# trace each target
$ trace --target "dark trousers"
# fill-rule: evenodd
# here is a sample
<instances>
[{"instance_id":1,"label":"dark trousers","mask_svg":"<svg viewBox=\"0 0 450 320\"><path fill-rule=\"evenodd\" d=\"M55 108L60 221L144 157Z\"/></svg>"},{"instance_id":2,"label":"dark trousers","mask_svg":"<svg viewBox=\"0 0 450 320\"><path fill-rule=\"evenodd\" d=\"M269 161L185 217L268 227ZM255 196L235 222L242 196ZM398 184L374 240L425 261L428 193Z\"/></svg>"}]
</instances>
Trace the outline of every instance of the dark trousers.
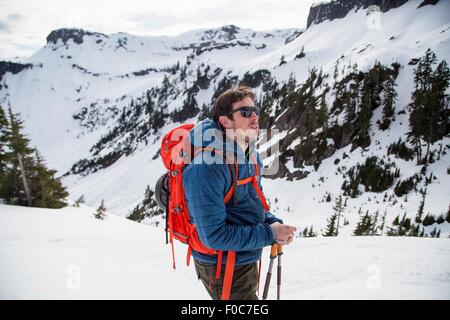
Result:
<instances>
[{"instance_id":1,"label":"dark trousers","mask_svg":"<svg viewBox=\"0 0 450 320\"><path fill-rule=\"evenodd\" d=\"M235 266L233 276L230 298L232 300L259 300L256 292L258 289L258 270L257 263L254 263L245 265ZM199 279L201 280L207 291L213 300L220 300L222 295L222 291L225 269L225 265L222 265L220 279L216 280L216 265L211 265L205 264L194 259L196 272Z\"/></svg>"}]
</instances>

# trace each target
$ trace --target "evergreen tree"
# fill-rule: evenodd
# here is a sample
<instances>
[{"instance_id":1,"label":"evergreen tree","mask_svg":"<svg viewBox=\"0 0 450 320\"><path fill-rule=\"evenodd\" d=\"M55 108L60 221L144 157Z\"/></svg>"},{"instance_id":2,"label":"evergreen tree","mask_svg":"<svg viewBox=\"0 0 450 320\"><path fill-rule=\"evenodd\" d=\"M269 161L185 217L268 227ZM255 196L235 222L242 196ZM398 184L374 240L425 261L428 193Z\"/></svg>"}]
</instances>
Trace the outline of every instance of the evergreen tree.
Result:
<instances>
[{"instance_id":1,"label":"evergreen tree","mask_svg":"<svg viewBox=\"0 0 450 320\"><path fill-rule=\"evenodd\" d=\"M68 194L62 185L59 179L55 178L56 171L47 169L42 158L37 151L31 148L29 139L22 133L23 123L18 114L13 113L9 106L9 121L5 121L4 111L0 107L0 120L2 124L0 137L1 141L0 152L2 162L0 176L0 198L4 199L8 204L33 206L51 208L60 208L66 205L64 201Z\"/></svg>"},{"instance_id":2,"label":"evergreen tree","mask_svg":"<svg viewBox=\"0 0 450 320\"><path fill-rule=\"evenodd\" d=\"M448 123L448 116L447 96L446 91L450 84L450 71L447 65L446 61L441 61L435 71L433 67L437 62L437 57L434 52L428 49L424 56L419 61L414 75L415 89L412 95L411 111L409 121L410 130L408 133L409 140L414 144L418 164L425 164L431 162L430 145L445 136L449 134L450 130ZM424 156L422 156L422 141L426 142L427 148Z\"/></svg>"},{"instance_id":3,"label":"evergreen tree","mask_svg":"<svg viewBox=\"0 0 450 320\"><path fill-rule=\"evenodd\" d=\"M31 181L34 198L34 206L46 208L61 208L67 205L65 201L68 195L68 193L59 179L55 177L56 171L47 168L42 158L37 151L35 152L36 162L34 170L34 174Z\"/></svg>"},{"instance_id":4,"label":"evergreen tree","mask_svg":"<svg viewBox=\"0 0 450 320\"><path fill-rule=\"evenodd\" d=\"M304 237L307 237L308 235L308 229L306 226L302 233L303 238Z\"/></svg>"},{"instance_id":5,"label":"evergreen tree","mask_svg":"<svg viewBox=\"0 0 450 320\"><path fill-rule=\"evenodd\" d=\"M97 209L95 214L94 215L95 218L98 219L103 220L106 214L106 209L104 205L104 201L103 198L100 205Z\"/></svg>"},{"instance_id":6,"label":"evergreen tree","mask_svg":"<svg viewBox=\"0 0 450 320\"><path fill-rule=\"evenodd\" d=\"M34 165L32 157L33 151L29 146L29 139L22 133L23 125L23 121L19 119L19 115L12 112L11 107L9 107L9 134L7 144L9 150L6 155L12 167L5 173L0 193L0 197L6 199L7 203L21 205L25 205L32 206L33 200L29 183Z\"/></svg>"},{"instance_id":7,"label":"evergreen tree","mask_svg":"<svg viewBox=\"0 0 450 320\"><path fill-rule=\"evenodd\" d=\"M438 64L438 65L435 71L433 72L432 77L430 104L428 116L429 120L428 126L429 130L425 135L425 139L429 145L429 143L433 143L450 133L449 122L448 96L446 92L450 85L450 70L445 59ZM429 152L429 146L427 152Z\"/></svg>"},{"instance_id":8,"label":"evergreen tree","mask_svg":"<svg viewBox=\"0 0 450 320\"><path fill-rule=\"evenodd\" d=\"M369 70L363 81L361 92L361 100L356 117L355 126L355 131L356 133L353 141L352 150L353 150L357 147L365 148L370 145L370 135L369 137L370 122L372 115L372 110L377 107L379 100L380 74L381 64L377 61L373 68Z\"/></svg>"},{"instance_id":9,"label":"evergreen tree","mask_svg":"<svg viewBox=\"0 0 450 320\"><path fill-rule=\"evenodd\" d=\"M146 100L144 106L145 104L145 114L149 116L149 118L150 120L152 116L153 118L154 110L154 103L153 101L149 90L147 90L146 95Z\"/></svg>"},{"instance_id":10,"label":"evergreen tree","mask_svg":"<svg viewBox=\"0 0 450 320\"><path fill-rule=\"evenodd\" d=\"M417 214L415 218L415 222L419 224L422 223L422 216L424 212L424 208L426 193L426 188L424 192L422 192L422 199L420 204L419 207Z\"/></svg>"},{"instance_id":11,"label":"evergreen tree","mask_svg":"<svg viewBox=\"0 0 450 320\"><path fill-rule=\"evenodd\" d=\"M450 222L450 207L449 205L449 209L446 216L446 220L449 224Z\"/></svg>"},{"instance_id":12,"label":"evergreen tree","mask_svg":"<svg viewBox=\"0 0 450 320\"><path fill-rule=\"evenodd\" d=\"M327 219L328 223L325 233L324 232L323 236L337 236L337 230L336 226L337 214L333 213L329 219Z\"/></svg>"},{"instance_id":13,"label":"evergreen tree","mask_svg":"<svg viewBox=\"0 0 450 320\"><path fill-rule=\"evenodd\" d=\"M377 210L373 219L371 217L370 234L372 236L376 235L376 234L378 230L378 223L379 211Z\"/></svg>"},{"instance_id":14,"label":"evergreen tree","mask_svg":"<svg viewBox=\"0 0 450 320\"><path fill-rule=\"evenodd\" d=\"M334 79L333 89L337 89L337 79L339 75L339 59L336 63L335 68L333 74L333 81Z\"/></svg>"},{"instance_id":15,"label":"evergreen tree","mask_svg":"<svg viewBox=\"0 0 450 320\"><path fill-rule=\"evenodd\" d=\"M334 211L336 216L337 216L336 231L336 236L338 235L339 231L340 222L340 218L343 212L344 208L343 206L342 195L338 195L340 196L336 198L334 207L333 208Z\"/></svg>"},{"instance_id":16,"label":"evergreen tree","mask_svg":"<svg viewBox=\"0 0 450 320\"><path fill-rule=\"evenodd\" d=\"M76 207L80 207L80 204L84 204L85 202L84 195L82 195L75 201L74 206Z\"/></svg>"},{"instance_id":17,"label":"evergreen tree","mask_svg":"<svg viewBox=\"0 0 450 320\"><path fill-rule=\"evenodd\" d=\"M353 233L353 235L358 236L365 236L369 235L372 229L373 224L370 216L368 211L366 211L366 213L362 216L361 216Z\"/></svg>"},{"instance_id":18,"label":"evergreen tree","mask_svg":"<svg viewBox=\"0 0 450 320\"><path fill-rule=\"evenodd\" d=\"M326 130L328 126L327 124L328 114L328 110L325 98L326 94L324 93L321 97L320 108L317 117L319 126Z\"/></svg>"},{"instance_id":19,"label":"evergreen tree","mask_svg":"<svg viewBox=\"0 0 450 320\"><path fill-rule=\"evenodd\" d=\"M380 130L385 130L389 128L392 119L394 115L395 109L395 101L398 95L395 89L396 84L394 79L391 77L385 82L384 96L383 94L384 99L383 104L383 115L382 122L380 125Z\"/></svg>"},{"instance_id":20,"label":"evergreen tree","mask_svg":"<svg viewBox=\"0 0 450 320\"><path fill-rule=\"evenodd\" d=\"M133 208L132 212L126 217L129 219L138 222L140 222L146 218L149 218L161 214L161 212L158 208L157 202L154 198L154 191L147 185L145 192L144 199Z\"/></svg>"},{"instance_id":21,"label":"evergreen tree","mask_svg":"<svg viewBox=\"0 0 450 320\"><path fill-rule=\"evenodd\" d=\"M308 233L308 237L316 237L317 235L317 234L313 232L313 227L312 224Z\"/></svg>"},{"instance_id":22,"label":"evergreen tree","mask_svg":"<svg viewBox=\"0 0 450 320\"><path fill-rule=\"evenodd\" d=\"M7 156L7 152L6 148L9 137L9 130L8 132L9 124L5 112L1 105L0 106L0 184L1 186L1 181L2 175L6 173L7 167L8 158Z\"/></svg>"},{"instance_id":23,"label":"evergreen tree","mask_svg":"<svg viewBox=\"0 0 450 320\"><path fill-rule=\"evenodd\" d=\"M381 219L381 224L379 228L380 232L379 236L383 236L384 230L386 224L386 220L387 212L386 209Z\"/></svg>"},{"instance_id":24,"label":"evergreen tree","mask_svg":"<svg viewBox=\"0 0 450 320\"><path fill-rule=\"evenodd\" d=\"M422 223L423 226L428 226L433 225L436 221L436 220L435 216L429 213L427 213L427 214L423 220Z\"/></svg>"}]
</instances>

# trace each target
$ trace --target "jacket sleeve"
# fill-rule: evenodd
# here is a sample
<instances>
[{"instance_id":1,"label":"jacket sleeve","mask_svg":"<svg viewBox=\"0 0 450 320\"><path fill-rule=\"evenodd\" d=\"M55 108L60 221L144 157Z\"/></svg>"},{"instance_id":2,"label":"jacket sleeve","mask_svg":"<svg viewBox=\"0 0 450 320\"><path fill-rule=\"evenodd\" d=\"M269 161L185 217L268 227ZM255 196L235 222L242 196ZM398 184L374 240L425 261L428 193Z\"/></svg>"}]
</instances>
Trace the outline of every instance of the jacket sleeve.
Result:
<instances>
[{"instance_id":1,"label":"jacket sleeve","mask_svg":"<svg viewBox=\"0 0 450 320\"><path fill-rule=\"evenodd\" d=\"M267 210L266 215L265 223L269 224L269 225L274 223L275 222L283 223L283 221L279 218L278 218L270 212L268 211ZM258 183L261 190L262 191L263 191L262 184L261 185L262 176L263 164L260 157L259 153L257 153L257 160L260 174Z\"/></svg>"},{"instance_id":2,"label":"jacket sleeve","mask_svg":"<svg viewBox=\"0 0 450 320\"><path fill-rule=\"evenodd\" d=\"M222 164L192 164L186 167L183 176L183 184L188 207L191 217L196 226L200 240L208 247L217 250L228 250L241 251L258 249L271 244L273 241L273 234L270 225L266 223L261 223L254 225L236 225L230 224L227 220L227 214L224 202L224 197L231 179L227 166Z\"/></svg>"}]
</instances>

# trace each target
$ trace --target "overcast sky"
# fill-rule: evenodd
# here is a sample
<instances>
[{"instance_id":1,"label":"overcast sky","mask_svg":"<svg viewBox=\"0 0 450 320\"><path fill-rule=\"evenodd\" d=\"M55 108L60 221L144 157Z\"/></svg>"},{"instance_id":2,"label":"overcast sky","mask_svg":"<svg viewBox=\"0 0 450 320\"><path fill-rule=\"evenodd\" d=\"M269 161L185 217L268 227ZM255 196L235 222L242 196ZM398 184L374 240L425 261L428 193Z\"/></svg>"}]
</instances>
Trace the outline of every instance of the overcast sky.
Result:
<instances>
[{"instance_id":1,"label":"overcast sky","mask_svg":"<svg viewBox=\"0 0 450 320\"><path fill-rule=\"evenodd\" d=\"M35 0L0 0L0 60L12 59L17 56L22 57L28 57L45 45L47 35L53 30L64 27L75 27L105 33L125 32L137 35L175 35L191 30L203 28L217 27L228 24L234 24L240 27L249 28L256 30L267 30L279 28L301 28L305 27L310 6L319 0L284 0L280 1L268 0L160 0Z\"/></svg>"}]
</instances>

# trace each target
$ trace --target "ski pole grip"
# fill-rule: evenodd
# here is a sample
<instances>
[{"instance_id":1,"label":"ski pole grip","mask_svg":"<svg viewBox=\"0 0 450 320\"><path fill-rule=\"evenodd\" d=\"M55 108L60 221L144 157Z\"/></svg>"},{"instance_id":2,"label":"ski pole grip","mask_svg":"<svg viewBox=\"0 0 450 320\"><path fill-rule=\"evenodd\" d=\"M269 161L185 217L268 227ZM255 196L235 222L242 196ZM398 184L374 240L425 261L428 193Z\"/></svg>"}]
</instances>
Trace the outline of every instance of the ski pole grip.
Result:
<instances>
[{"instance_id":1,"label":"ski pole grip","mask_svg":"<svg viewBox=\"0 0 450 320\"><path fill-rule=\"evenodd\" d=\"M283 247L281 243L279 243L277 247L277 255L279 255L283 254Z\"/></svg>"},{"instance_id":2,"label":"ski pole grip","mask_svg":"<svg viewBox=\"0 0 450 320\"><path fill-rule=\"evenodd\" d=\"M278 248L277 250L278 244L276 243L274 244L272 244L271 249L271 257L275 257L277 256Z\"/></svg>"}]
</instances>

